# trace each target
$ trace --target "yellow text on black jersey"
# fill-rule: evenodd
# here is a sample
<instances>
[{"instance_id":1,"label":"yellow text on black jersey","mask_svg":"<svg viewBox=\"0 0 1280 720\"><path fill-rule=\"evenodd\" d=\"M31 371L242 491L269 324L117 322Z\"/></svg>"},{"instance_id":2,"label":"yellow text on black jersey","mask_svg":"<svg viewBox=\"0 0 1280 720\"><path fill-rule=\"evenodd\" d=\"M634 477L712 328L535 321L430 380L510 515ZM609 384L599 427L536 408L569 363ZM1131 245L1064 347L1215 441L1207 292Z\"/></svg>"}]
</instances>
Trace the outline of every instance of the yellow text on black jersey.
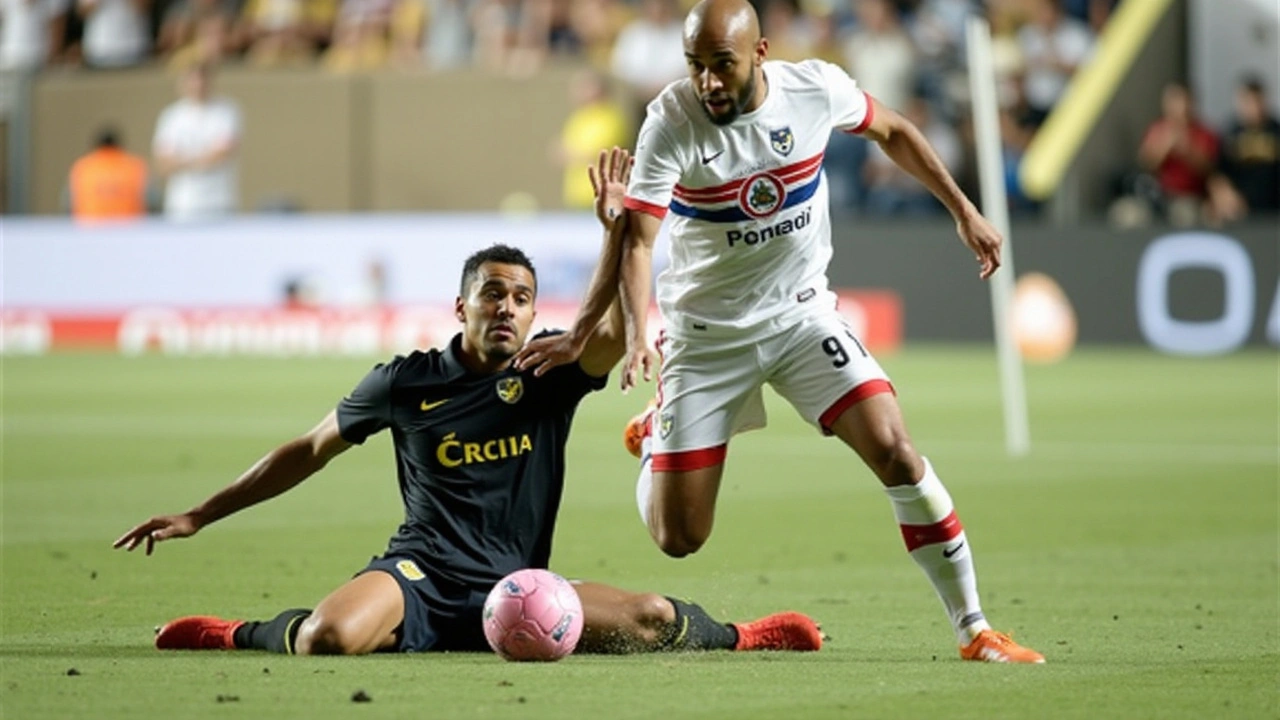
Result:
<instances>
[{"instance_id":1,"label":"yellow text on black jersey","mask_svg":"<svg viewBox=\"0 0 1280 720\"><path fill-rule=\"evenodd\" d=\"M524 434L478 441L465 441L457 439L457 433L449 433L442 440L437 448L436 455L439 462L446 467L455 468L461 466L495 461L519 456L533 451L530 435Z\"/></svg>"}]
</instances>

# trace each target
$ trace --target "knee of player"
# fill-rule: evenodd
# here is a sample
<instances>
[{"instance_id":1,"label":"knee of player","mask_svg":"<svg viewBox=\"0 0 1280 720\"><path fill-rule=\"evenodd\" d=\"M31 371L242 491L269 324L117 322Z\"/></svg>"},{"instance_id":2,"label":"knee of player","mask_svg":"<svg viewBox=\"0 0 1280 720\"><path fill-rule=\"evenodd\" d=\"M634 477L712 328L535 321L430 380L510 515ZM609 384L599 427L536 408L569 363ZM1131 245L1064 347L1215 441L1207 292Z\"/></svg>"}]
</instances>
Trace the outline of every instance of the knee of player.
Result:
<instances>
[{"instance_id":1,"label":"knee of player","mask_svg":"<svg viewBox=\"0 0 1280 720\"><path fill-rule=\"evenodd\" d=\"M318 615L312 615L302 622L296 638L296 653L302 655L344 655L357 654L362 651L356 634L346 627L343 623Z\"/></svg>"},{"instance_id":2,"label":"knee of player","mask_svg":"<svg viewBox=\"0 0 1280 720\"><path fill-rule=\"evenodd\" d=\"M697 552L708 538L704 535L684 528L659 528L654 531L654 539L661 550L667 555L674 558L681 558Z\"/></svg>"},{"instance_id":3,"label":"knee of player","mask_svg":"<svg viewBox=\"0 0 1280 720\"><path fill-rule=\"evenodd\" d=\"M894 435L879 443L875 450L867 459L871 468L886 486L903 485L916 483L923 475L923 461L905 433Z\"/></svg>"},{"instance_id":4,"label":"knee of player","mask_svg":"<svg viewBox=\"0 0 1280 720\"><path fill-rule=\"evenodd\" d=\"M628 609L633 624L637 627L642 639L651 644L659 641L676 620L675 606L665 597L651 593L635 595L628 603Z\"/></svg>"}]
</instances>

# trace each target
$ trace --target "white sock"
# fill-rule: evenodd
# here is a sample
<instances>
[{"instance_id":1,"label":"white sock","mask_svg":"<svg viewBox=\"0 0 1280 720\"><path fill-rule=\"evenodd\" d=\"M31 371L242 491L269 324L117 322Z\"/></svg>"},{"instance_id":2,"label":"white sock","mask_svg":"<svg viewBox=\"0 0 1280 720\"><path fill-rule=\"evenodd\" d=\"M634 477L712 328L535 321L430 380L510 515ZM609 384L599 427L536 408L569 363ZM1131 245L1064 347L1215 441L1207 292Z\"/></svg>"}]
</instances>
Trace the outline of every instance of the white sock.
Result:
<instances>
[{"instance_id":1,"label":"white sock","mask_svg":"<svg viewBox=\"0 0 1280 720\"><path fill-rule=\"evenodd\" d=\"M959 643L964 647L982 630L989 628L981 610L971 551L961 524L955 515L951 497L934 472L928 460L924 458L925 474L917 484L884 488L890 499L910 554L932 583L945 607Z\"/></svg>"},{"instance_id":2,"label":"white sock","mask_svg":"<svg viewBox=\"0 0 1280 720\"><path fill-rule=\"evenodd\" d=\"M650 499L652 491L651 450L652 438L647 436L642 439L641 450L641 468L636 487L636 501L643 523L648 527L650 503Z\"/></svg>"}]
</instances>

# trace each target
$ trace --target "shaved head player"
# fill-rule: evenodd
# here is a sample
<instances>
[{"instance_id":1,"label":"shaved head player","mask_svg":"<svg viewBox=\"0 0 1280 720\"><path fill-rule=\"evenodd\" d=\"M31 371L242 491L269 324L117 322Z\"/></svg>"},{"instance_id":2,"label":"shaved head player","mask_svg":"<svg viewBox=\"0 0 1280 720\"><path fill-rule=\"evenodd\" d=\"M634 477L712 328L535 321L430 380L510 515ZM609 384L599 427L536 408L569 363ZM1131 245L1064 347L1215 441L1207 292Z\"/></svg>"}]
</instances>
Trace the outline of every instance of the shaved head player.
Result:
<instances>
[{"instance_id":1,"label":"shaved head player","mask_svg":"<svg viewBox=\"0 0 1280 720\"><path fill-rule=\"evenodd\" d=\"M664 326L659 344L662 358L656 407L636 420L642 466L637 488L638 506L656 544L674 558L694 553L709 539L729 441L734 434L766 424L761 389L767 382L819 431L847 444L883 483L908 549L941 598L964 660L1039 663L1045 658L990 627L981 609L971 549L949 494L929 462L913 447L888 377L836 310L826 273L832 253L828 196L821 163L832 130L856 134L879 144L888 156L932 191L954 216L959 238L977 260L984 280L999 268L1001 238L958 187L918 129L899 114L870 97L841 68L815 59L798 63L771 61L754 9L745 0L703 0L689 12L683 29L688 78L670 84L650 105L637 142L636 164L625 202L629 215L618 276L627 326L628 354L621 374L624 389L650 374L651 355L645 346L653 245L663 220L670 215L671 263L656 282ZM612 295L603 280L586 298L573 327L566 334L529 343L516 362L539 373L577 358Z\"/></svg>"}]
</instances>

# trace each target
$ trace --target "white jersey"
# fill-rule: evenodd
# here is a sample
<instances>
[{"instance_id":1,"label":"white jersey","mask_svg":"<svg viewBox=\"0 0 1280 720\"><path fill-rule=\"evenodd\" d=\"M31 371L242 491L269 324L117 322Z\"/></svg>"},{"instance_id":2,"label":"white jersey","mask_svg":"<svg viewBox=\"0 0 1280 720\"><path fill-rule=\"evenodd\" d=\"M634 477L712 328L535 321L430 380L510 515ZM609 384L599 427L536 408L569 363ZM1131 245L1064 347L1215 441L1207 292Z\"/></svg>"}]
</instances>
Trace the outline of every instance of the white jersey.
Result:
<instances>
[{"instance_id":1,"label":"white jersey","mask_svg":"<svg viewBox=\"0 0 1280 720\"><path fill-rule=\"evenodd\" d=\"M769 61L762 66L769 87L763 105L726 126L714 125L706 115L689 78L670 84L650 105L637 145L636 162L627 196L626 207L662 218L670 211L670 265L657 279L657 296L667 333L677 337L743 337L802 305L835 306L825 273L832 253L828 193L821 166L832 129L858 133L870 125L874 112L869 98L843 70L829 63L810 59L800 63Z\"/></svg>"},{"instance_id":2,"label":"white jersey","mask_svg":"<svg viewBox=\"0 0 1280 720\"><path fill-rule=\"evenodd\" d=\"M215 98L203 103L181 99L167 107L158 118L153 144L154 152L174 155L183 161L199 157L227 143L238 143L242 133L241 115L237 105L229 99ZM211 168L184 170L171 175L166 184L164 207L166 218L183 221L217 218L235 213L238 203L238 185L236 161L234 156Z\"/></svg>"}]
</instances>

